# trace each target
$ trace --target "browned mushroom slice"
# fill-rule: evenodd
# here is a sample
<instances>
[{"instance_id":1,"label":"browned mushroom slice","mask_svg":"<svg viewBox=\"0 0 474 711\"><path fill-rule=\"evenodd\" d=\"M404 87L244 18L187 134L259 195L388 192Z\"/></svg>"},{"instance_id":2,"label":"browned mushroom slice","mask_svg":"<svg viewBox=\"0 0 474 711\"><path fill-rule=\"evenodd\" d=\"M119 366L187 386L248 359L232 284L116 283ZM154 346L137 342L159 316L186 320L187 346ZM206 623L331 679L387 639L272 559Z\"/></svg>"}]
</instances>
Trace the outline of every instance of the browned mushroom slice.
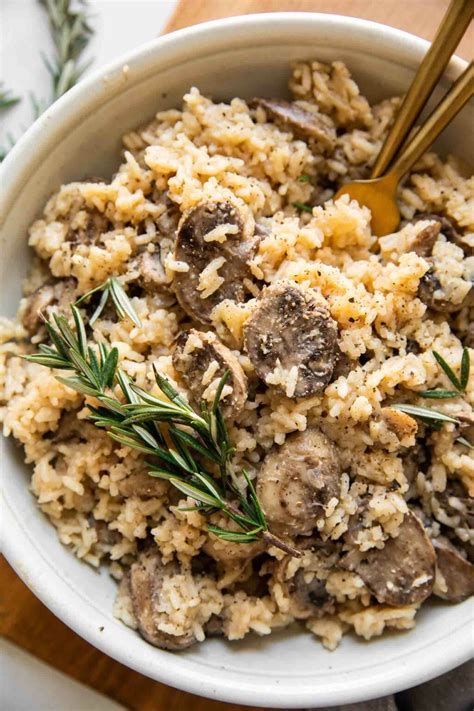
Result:
<instances>
[{"instance_id":1,"label":"browned mushroom slice","mask_svg":"<svg viewBox=\"0 0 474 711\"><path fill-rule=\"evenodd\" d=\"M326 588L326 579L330 571L337 565L340 555L340 546L332 541L323 542L320 538L306 536L297 539L296 544L301 551L311 551L311 562L317 570L299 568L294 576L288 577L288 569L293 559L288 555L276 563L274 577L281 585L289 602L289 612L296 619L305 619L334 613L335 607L335 601Z\"/></svg>"},{"instance_id":2,"label":"browned mushroom slice","mask_svg":"<svg viewBox=\"0 0 474 711\"><path fill-rule=\"evenodd\" d=\"M431 594L434 582L436 557L433 546L422 524L414 513L408 512L405 516L397 537L386 540L383 549L371 549L365 552L352 550L341 563L342 567L355 572L361 577L378 602L396 606L421 603Z\"/></svg>"},{"instance_id":3,"label":"browned mushroom slice","mask_svg":"<svg viewBox=\"0 0 474 711\"><path fill-rule=\"evenodd\" d=\"M196 639L192 631L182 635L172 635L157 628L157 621L161 613L157 609L159 605L161 589L166 578L179 574L180 570L179 565L174 562L163 564L160 554L155 550L149 550L139 555L138 560L130 567L130 592L134 613L140 633L148 642L162 649L175 650L185 649L195 643Z\"/></svg>"},{"instance_id":4,"label":"browned mushroom slice","mask_svg":"<svg viewBox=\"0 0 474 711\"><path fill-rule=\"evenodd\" d=\"M439 224L439 230L446 238L450 242L454 243L463 250L466 256L471 256L473 253L473 248L465 240L463 235L453 220L445 215L441 215L436 213L419 213L414 219L414 221L427 220L436 220Z\"/></svg>"},{"instance_id":5,"label":"browned mushroom slice","mask_svg":"<svg viewBox=\"0 0 474 711\"><path fill-rule=\"evenodd\" d=\"M468 495L468 493L461 481L448 479L445 490L436 494L436 498L439 502L441 506L438 512L438 507L434 510L433 514L435 518L440 518L443 524L445 519L445 514L454 519L454 525L469 528L474 528L474 499ZM459 431L466 437L464 430Z\"/></svg>"},{"instance_id":6,"label":"browned mushroom slice","mask_svg":"<svg viewBox=\"0 0 474 711\"><path fill-rule=\"evenodd\" d=\"M98 542L105 546L110 547L118 543L122 540L122 536L119 531L110 529L105 521L93 519L92 515L89 519L90 528L94 528L96 533Z\"/></svg>"},{"instance_id":7,"label":"browned mushroom slice","mask_svg":"<svg viewBox=\"0 0 474 711\"><path fill-rule=\"evenodd\" d=\"M202 550L216 562L231 566L245 561L249 561L259 555L267 548L263 541L258 541L243 544L224 540L210 533L207 540L204 544Z\"/></svg>"},{"instance_id":8,"label":"browned mushroom slice","mask_svg":"<svg viewBox=\"0 0 474 711\"><path fill-rule=\"evenodd\" d=\"M461 553L447 538L441 536L432 540L436 555L437 567L442 576L443 580L436 588L434 593L443 599L453 602L460 602L474 595L474 565L467 560ZM445 590L442 584L444 580Z\"/></svg>"},{"instance_id":9,"label":"browned mushroom slice","mask_svg":"<svg viewBox=\"0 0 474 711\"><path fill-rule=\"evenodd\" d=\"M136 271L137 275L133 280L148 293L155 293L164 287L167 283L167 279L165 271L161 261L159 252L152 252L145 251L132 258L128 264L128 271L134 273Z\"/></svg>"},{"instance_id":10,"label":"browned mushroom slice","mask_svg":"<svg viewBox=\"0 0 474 711\"><path fill-rule=\"evenodd\" d=\"M156 197L154 195L153 198L154 202L161 204L165 206L165 210L156 220L156 226L158 231L162 237L168 237L174 239L175 237L181 215L178 205L170 198L167 191Z\"/></svg>"},{"instance_id":11,"label":"browned mushroom slice","mask_svg":"<svg viewBox=\"0 0 474 711\"><path fill-rule=\"evenodd\" d=\"M166 494L169 487L167 482L163 480L149 475L142 471L132 473L124 479L118 482L118 488L121 496L130 497L135 496L144 498L161 497Z\"/></svg>"},{"instance_id":12,"label":"browned mushroom slice","mask_svg":"<svg viewBox=\"0 0 474 711\"><path fill-rule=\"evenodd\" d=\"M45 311L46 307L52 305L55 301L55 289L53 284L45 284L34 291L27 299L22 315L22 324L29 334L33 335L38 329L41 323L41 313Z\"/></svg>"},{"instance_id":13,"label":"browned mushroom slice","mask_svg":"<svg viewBox=\"0 0 474 711\"><path fill-rule=\"evenodd\" d=\"M262 107L268 117L283 129L291 131L295 137L320 143L323 148L331 150L335 147L336 133L332 121L326 116L319 113L316 108L312 109L306 102L295 103L281 100L257 98L252 102L253 106Z\"/></svg>"},{"instance_id":14,"label":"browned mushroom slice","mask_svg":"<svg viewBox=\"0 0 474 711\"><path fill-rule=\"evenodd\" d=\"M228 202L206 202L191 209L184 214L179 224L175 248L175 260L188 264L188 271L175 273L173 283L178 301L187 314L199 322L209 324L212 309L225 298L243 303L246 293L243 281L251 276L248 262L255 248L256 240L250 232L247 221L235 205ZM214 267L213 273L208 275L203 271L208 267Z\"/></svg>"},{"instance_id":15,"label":"browned mushroom slice","mask_svg":"<svg viewBox=\"0 0 474 711\"><path fill-rule=\"evenodd\" d=\"M244 341L247 352L258 376L268 384L275 384L279 390L292 397L305 397L322 391L330 381L332 376L339 352L337 338L338 334L336 322L332 319L325 299L312 289L305 288L292 282L279 281L264 289L252 314L244 326ZM273 382L275 372L282 374L279 382Z\"/></svg>"},{"instance_id":16,"label":"browned mushroom slice","mask_svg":"<svg viewBox=\"0 0 474 711\"><path fill-rule=\"evenodd\" d=\"M180 334L176 342L176 346L173 355L173 365L175 369L181 376L195 403L199 404L212 384L222 377L225 371L230 372L226 384L232 388L232 392L224 395L221 400L224 417L234 417L241 412L246 401L248 392L246 376L236 356L211 332L206 333L191 329ZM214 398L214 392L209 392L209 398L204 398L211 402Z\"/></svg>"},{"instance_id":17,"label":"browned mushroom slice","mask_svg":"<svg viewBox=\"0 0 474 711\"><path fill-rule=\"evenodd\" d=\"M472 285L462 302L458 303L454 303L446 299L441 282L436 273L436 269L433 265L424 275L419 282L418 293L418 297L431 309L436 312L449 314L460 311L463 307L468 306L474 301L474 289Z\"/></svg>"},{"instance_id":18,"label":"browned mushroom slice","mask_svg":"<svg viewBox=\"0 0 474 711\"><path fill-rule=\"evenodd\" d=\"M27 297L25 305L23 309L21 319L23 325L31 336L36 333L41 324L41 312L47 317L49 307L58 306L61 311L68 311L70 303L74 302L75 298L75 281L71 279L59 281L54 284L44 284Z\"/></svg>"},{"instance_id":19,"label":"browned mushroom slice","mask_svg":"<svg viewBox=\"0 0 474 711\"><path fill-rule=\"evenodd\" d=\"M417 234L412 243L408 248L408 251L412 251L422 257L427 257L431 256L435 242L440 232L441 224L439 221L432 221Z\"/></svg>"},{"instance_id":20,"label":"browned mushroom slice","mask_svg":"<svg viewBox=\"0 0 474 711\"><path fill-rule=\"evenodd\" d=\"M340 496L340 465L335 447L326 436L316 429L309 429L304 432L291 435L281 447L276 447L266 456L257 478L257 493L263 509L273 531L278 534L285 535L307 534L316 528L318 520L324 517L324 508L331 500Z\"/></svg>"}]
</instances>

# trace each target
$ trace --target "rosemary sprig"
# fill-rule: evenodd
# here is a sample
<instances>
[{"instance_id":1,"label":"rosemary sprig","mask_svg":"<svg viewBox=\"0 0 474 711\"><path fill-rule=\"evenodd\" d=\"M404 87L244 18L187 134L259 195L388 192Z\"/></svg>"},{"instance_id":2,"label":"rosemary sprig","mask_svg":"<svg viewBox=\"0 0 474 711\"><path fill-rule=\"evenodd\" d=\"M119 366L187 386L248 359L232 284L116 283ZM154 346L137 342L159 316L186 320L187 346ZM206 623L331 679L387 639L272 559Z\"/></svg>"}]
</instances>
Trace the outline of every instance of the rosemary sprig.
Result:
<instances>
[{"instance_id":1,"label":"rosemary sprig","mask_svg":"<svg viewBox=\"0 0 474 711\"><path fill-rule=\"evenodd\" d=\"M232 531L213 525L208 525L208 530L224 540L242 543L250 543L261 539L293 556L300 556L300 552L270 533L264 514L252 483L245 471L241 472L246 484L245 490L240 486L232 468L233 446L230 441L220 406L220 399L228 374L222 376L211 408L203 403L199 412L193 409L166 379L154 368L156 384L167 400L158 398L134 384L118 366L119 351L100 342L94 350L87 342L86 328L77 304L92 293L70 306L74 322L74 331L64 316L56 314L45 325L52 342L51 346L40 344L38 354L25 356L26 360L49 367L73 371L74 375L68 377L56 376L66 386L83 394L96 398L98 405L88 405L91 421L98 427L105 429L110 437L121 444L138 450L147 456L151 476L164 479L181 492L195 501L197 510L206 515L219 511L236 524L242 530ZM133 310L124 291L120 299L120 307L128 314ZM115 395L114 388L118 384L123 397L119 400ZM103 293L111 292L110 283Z\"/></svg>"},{"instance_id":2,"label":"rosemary sprig","mask_svg":"<svg viewBox=\"0 0 474 711\"><path fill-rule=\"evenodd\" d=\"M465 392L469 380L470 370L470 358L468 348L464 346L461 360L460 373L460 377L457 376L449 365L441 355L436 351L432 352L435 359L456 390L433 389L435 390L420 391L419 393L422 397L436 399L445 399L459 396Z\"/></svg>"},{"instance_id":3,"label":"rosemary sprig","mask_svg":"<svg viewBox=\"0 0 474 711\"><path fill-rule=\"evenodd\" d=\"M44 57L44 61L52 79L52 101L56 100L73 86L74 86L87 68L88 64L79 65L80 58L92 35L93 31L89 23L87 15L84 11L74 10L72 0L38 0L45 9L49 18L50 29L56 52L53 58ZM86 3L82 0L81 5L86 8Z\"/></svg>"},{"instance_id":4,"label":"rosemary sprig","mask_svg":"<svg viewBox=\"0 0 474 711\"><path fill-rule=\"evenodd\" d=\"M90 298L94 294L102 290L102 295L98 305L93 315L89 320L89 325L92 326L102 313L110 296L118 316L122 319L128 318L139 328L142 324L123 288L120 282L116 278L112 277L102 284L90 290L75 302L75 306L77 306Z\"/></svg>"},{"instance_id":5,"label":"rosemary sprig","mask_svg":"<svg viewBox=\"0 0 474 711\"><path fill-rule=\"evenodd\" d=\"M0 110L5 110L11 107L16 104L21 100L20 97L13 95L11 91L3 88L3 82L0 82Z\"/></svg>"},{"instance_id":6,"label":"rosemary sprig","mask_svg":"<svg viewBox=\"0 0 474 711\"><path fill-rule=\"evenodd\" d=\"M446 361L437 351L433 351L433 356L456 390L435 389L416 392L419 396L429 399L447 399L457 397L465 393L469 381L470 373L470 357L468 348L464 346L461 361L459 378ZM416 417L434 429L440 430L442 426L445 422L452 423L457 425L461 424L459 420L433 408L421 407L402 403L398 403L392 406L392 407L405 413ZM463 437L458 437L456 441L472 449L474 446Z\"/></svg>"},{"instance_id":7,"label":"rosemary sprig","mask_svg":"<svg viewBox=\"0 0 474 711\"><path fill-rule=\"evenodd\" d=\"M31 92L30 99L33 112L34 121L45 111L47 107L67 91L74 86L88 67L90 63L80 64L82 53L88 44L93 33L88 17L87 0L79 0L74 4L74 0L38 0L46 11L49 21L49 26L55 49L55 55L50 58L43 56L43 60L52 80L51 96L47 99L39 99ZM8 133L7 138L8 143L0 148L0 163L16 143L15 137ZM6 100L9 107L19 100L14 97L7 96ZM72 9L75 4L79 9Z\"/></svg>"}]
</instances>

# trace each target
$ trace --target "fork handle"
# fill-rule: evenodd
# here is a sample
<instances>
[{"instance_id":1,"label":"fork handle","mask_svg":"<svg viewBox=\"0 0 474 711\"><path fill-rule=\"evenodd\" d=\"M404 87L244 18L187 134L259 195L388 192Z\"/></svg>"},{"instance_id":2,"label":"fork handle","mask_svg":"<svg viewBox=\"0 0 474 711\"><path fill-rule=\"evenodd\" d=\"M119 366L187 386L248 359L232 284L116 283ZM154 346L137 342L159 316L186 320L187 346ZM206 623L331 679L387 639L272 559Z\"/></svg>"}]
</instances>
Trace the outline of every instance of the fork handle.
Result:
<instances>
[{"instance_id":1,"label":"fork handle","mask_svg":"<svg viewBox=\"0 0 474 711\"><path fill-rule=\"evenodd\" d=\"M384 174L415 123L456 48L465 32L474 14L474 5L473 0L452 0L440 24L434 39L422 62L412 83L397 113L395 121L387 137L377 158L371 174L371 178L377 178Z\"/></svg>"},{"instance_id":2,"label":"fork handle","mask_svg":"<svg viewBox=\"0 0 474 711\"><path fill-rule=\"evenodd\" d=\"M474 65L472 61L468 67L459 77L425 122L419 129L403 150L401 154L390 169L389 174L397 177L397 183L406 174L425 152L454 117L474 94Z\"/></svg>"}]
</instances>

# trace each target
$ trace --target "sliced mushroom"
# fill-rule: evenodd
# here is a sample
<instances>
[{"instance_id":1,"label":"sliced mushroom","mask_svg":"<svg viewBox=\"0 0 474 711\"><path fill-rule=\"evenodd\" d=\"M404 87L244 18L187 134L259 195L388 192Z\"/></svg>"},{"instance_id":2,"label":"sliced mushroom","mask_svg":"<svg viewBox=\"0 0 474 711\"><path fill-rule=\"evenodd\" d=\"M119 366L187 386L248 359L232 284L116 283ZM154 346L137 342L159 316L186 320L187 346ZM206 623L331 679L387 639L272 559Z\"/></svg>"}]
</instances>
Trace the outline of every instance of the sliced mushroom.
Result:
<instances>
[{"instance_id":1,"label":"sliced mushroom","mask_svg":"<svg viewBox=\"0 0 474 711\"><path fill-rule=\"evenodd\" d=\"M271 384L272 375L277 367L290 378L296 372L296 382L290 389L286 381L275 383L279 390L293 397L304 397L321 392L331 380L339 351L337 339L338 334L336 322L332 319L325 299L314 290L303 287L293 282L279 281L264 289L257 302L256 308L244 326L244 341L247 352L258 376L268 384Z\"/></svg>"},{"instance_id":2,"label":"sliced mushroom","mask_svg":"<svg viewBox=\"0 0 474 711\"><path fill-rule=\"evenodd\" d=\"M188 264L188 271L175 273L173 283L178 301L187 314L198 322L210 324L212 308L225 299L243 302L246 294L244 280L252 278L248 263L257 243L246 219L239 209L231 202L221 202L206 202L194 207L184 214L179 224L175 248L175 260ZM215 279L216 288L205 286L202 280L204 270L220 257L222 263L217 268L217 276L211 277Z\"/></svg>"},{"instance_id":3,"label":"sliced mushroom","mask_svg":"<svg viewBox=\"0 0 474 711\"><path fill-rule=\"evenodd\" d=\"M454 243L463 250L466 256L471 256L473 253L473 248L464 240L463 235L459 230L453 219L446 216L435 213L421 213L415 216L415 221L426 220L431 220L439 222L439 230L446 238L450 242Z\"/></svg>"},{"instance_id":4,"label":"sliced mushroom","mask_svg":"<svg viewBox=\"0 0 474 711\"><path fill-rule=\"evenodd\" d=\"M128 272L137 273L137 276L130 280L135 282L148 293L154 294L168 284L165 270L162 264L159 251L152 252L145 251L132 258L128 264Z\"/></svg>"},{"instance_id":5,"label":"sliced mushroom","mask_svg":"<svg viewBox=\"0 0 474 711\"><path fill-rule=\"evenodd\" d=\"M197 641L191 629L182 635L174 635L163 631L158 628L157 623L162 614L159 609L161 591L166 578L180 574L179 565L173 561L164 565L158 551L153 548L140 554L137 560L130 568L130 593L133 605L133 611L137 621L139 632L149 643L162 649L175 650L185 649Z\"/></svg>"},{"instance_id":6,"label":"sliced mushroom","mask_svg":"<svg viewBox=\"0 0 474 711\"><path fill-rule=\"evenodd\" d=\"M223 636L224 632L223 626L224 622L223 618L219 615L213 614L208 621L204 626L204 631L206 638Z\"/></svg>"},{"instance_id":7,"label":"sliced mushroom","mask_svg":"<svg viewBox=\"0 0 474 711\"><path fill-rule=\"evenodd\" d=\"M416 480L417 476L420 471L425 471L429 465L430 457L430 453L429 448L420 442L417 442L415 446L409 448L401 454L401 459L403 468L403 472L407 480L409 488L405 494L405 499L408 500L417 495L416 488Z\"/></svg>"},{"instance_id":8,"label":"sliced mushroom","mask_svg":"<svg viewBox=\"0 0 474 711\"><path fill-rule=\"evenodd\" d=\"M108 526L106 521L97 520L90 516L89 521L90 526L95 529L97 537L99 543L109 547L110 547L122 541L122 537L119 531L115 530L111 530Z\"/></svg>"},{"instance_id":9,"label":"sliced mushroom","mask_svg":"<svg viewBox=\"0 0 474 711\"><path fill-rule=\"evenodd\" d=\"M168 192L166 191L154 199L154 202L162 204L165 206L165 211L157 218L156 223L158 231L162 237L175 238L179 221L181 217L181 213L178 206L169 196Z\"/></svg>"},{"instance_id":10,"label":"sliced mushroom","mask_svg":"<svg viewBox=\"0 0 474 711\"><path fill-rule=\"evenodd\" d=\"M435 495L441 507L438 514L438 507L434 510L433 514L435 518L440 517L441 523L445 523L445 513L456 521L456 526L461 526L474 529L474 499L469 496L461 481L448 479L445 490Z\"/></svg>"},{"instance_id":11,"label":"sliced mushroom","mask_svg":"<svg viewBox=\"0 0 474 711\"><path fill-rule=\"evenodd\" d=\"M33 335L38 329L41 323L41 315L48 306L52 305L55 301L55 288L53 284L45 284L34 291L28 298L22 314L22 324L29 334Z\"/></svg>"},{"instance_id":12,"label":"sliced mushroom","mask_svg":"<svg viewBox=\"0 0 474 711\"><path fill-rule=\"evenodd\" d=\"M253 100L252 106L263 108L268 117L284 130L289 130L298 138L305 140L309 139L319 143L324 149L331 150L335 147L336 133L333 123L329 117L320 113L307 102L290 102L283 100L257 98Z\"/></svg>"},{"instance_id":13,"label":"sliced mushroom","mask_svg":"<svg viewBox=\"0 0 474 711\"><path fill-rule=\"evenodd\" d=\"M231 565L237 564L243 561L248 561L259 555L265 550L266 546L263 541L257 541L250 543L238 543L224 540L210 533L208 538L204 544L202 550L216 562Z\"/></svg>"},{"instance_id":14,"label":"sliced mushroom","mask_svg":"<svg viewBox=\"0 0 474 711\"><path fill-rule=\"evenodd\" d=\"M443 586L438 585L435 590L435 594L443 599L453 602L460 602L474 595L474 565L468 561L454 545L446 537L440 536L432 540L436 555L436 559L437 567L442 576L446 589L444 591Z\"/></svg>"},{"instance_id":15,"label":"sliced mushroom","mask_svg":"<svg viewBox=\"0 0 474 711\"><path fill-rule=\"evenodd\" d=\"M34 335L38 330L41 324L41 314L48 315L49 307L58 306L60 310L68 312L69 306L75 299L75 280L71 279L66 279L53 284L48 283L41 286L28 296L22 312L22 324L30 335Z\"/></svg>"},{"instance_id":16,"label":"sliced mushroom","mask_svg":"<svg viewBox=\"0 0 474 711\"><path fill-rule=\"evenodd\" d=\"M383 549L372 548L364 553L353 549L340 564L344 568L356 572L363 580L378 602L395 606L421 603L431 594L434 582L436 557L433 546L422 524L415 514L410 511L405 516L397 537L386 540Z\"/></svg>"},{"instance_id":17,"label":"sliced mushroom","mask_svg":"<svg viewBox=\"0 0 474 711\"><path fill-rule=\"evenodd\" d=\"M224 416L229 418L237 416L242 410L247 399L248 392L246 376L236 356L211 332L206 333L192 329L182 332L178 337L173 355L173 366L180 375L191 394L195 403L199 404L203 398L211 401L214 399L214 392L210 392L206 399L206 390L214 383L224 375L227 370L229 374L226 383L233 391L222 397L221 401Z\"/></svg>"},{"instance_id":18,"label":"sliced mushroom","mask_svg":"<svg viewBox=\"0 0 474 711\"><path fill-rule=\"evenodd\" d=\"M151 476L144 471L140 471L129 474L125 479L118 482L118 489L121 496L128 497L136 496L144 498L161 497L167 493L169 486L166 481Z\"/></svg>"},{"instance_id":19,"label":"sliced mushroom","mask_svg":"<svg viewBox=\"0 0 474 711\"><path fill-rule=\"evenodd\" d=\"M428 257L432 255L433 248L441 229L441 223L437 220L431 222L418 233L411 244L408 249L413 252L422 257Z\"/></svg>"},{"instance_id":20,"label":"sliced mushroom","mask_svg":"<svg viewBox=\"0 0 474 711\"><path fill-rule=\"evenodd\" d=\"M340 479L341 471L336 448L326 436L316 429L309 429L304 432L291 435L281 447L274 448L266 457L257 478L257 494L272 530L283 535L307 534L315 529L319 520L324 517L324 509L331 500L340 496Z\"/></svg>"},{"instance_id":21,"label":"sliced mushroom","mask_svg":"<svg viewBox=\"0 0 474 711\"><path fill-rule=\"evenodd\" d=\"M295 574L288 578L288 569L291 564L291 557L286 556L276 564L274 576L284 590L285 597L289 600L289 613L296 619L306 619L334 613L335 609L335 600L328 592L326 588L326 580L329 573L337 565L340 554L340 547L333 541L324 542L314 537L306 537L297 539L298 549L302 551L311 551L310 567L298 569Z\"/></svg>"},{"instance_id":22,"label":"sliced mushroom","mask_svg":"<svg viewBox=\"0 0 474 711\"><path fill-rule=\"evenodd\" d=\"M418 296L422 302L434 311L448 314L457 312L472 303L474 296L474 289L472 285L462 302L458 303L454 303L447 299L440 280L437 275L435 266L432 266L424 275L420 280L418 290Z\"/></svg>"}]
</instances>

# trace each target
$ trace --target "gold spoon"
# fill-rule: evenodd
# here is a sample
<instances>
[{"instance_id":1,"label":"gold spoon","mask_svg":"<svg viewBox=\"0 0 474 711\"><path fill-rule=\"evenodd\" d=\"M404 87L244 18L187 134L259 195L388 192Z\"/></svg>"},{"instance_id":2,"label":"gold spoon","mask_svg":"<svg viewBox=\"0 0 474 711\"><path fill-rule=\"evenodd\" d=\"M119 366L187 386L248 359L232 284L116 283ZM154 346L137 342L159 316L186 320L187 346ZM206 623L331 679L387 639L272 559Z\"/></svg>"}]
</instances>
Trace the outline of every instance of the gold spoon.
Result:
<instances>
[{"instance_id":1,"label":"gold spoon","mask_svg":"<svg viewBox=\"0 0 474 711\"><path fill-rule=\"evenodd\" d=\"M368 207L372 212L371 227L374 234L380 236L396 231L400 222L400 215L396 195L398 185L402 179L431 145L437 137L465 104L474 94L474 65L472 62L453 85L449 91L435 109L424 124L407 144L388 172L382 177L350 183L340 188L334 199L346 194L360 204Z\"/></svg>"},{"instance_id":2,"label":"gold spoon","mask_svg":"<svg viewBox=\"0 0 474 711\"><path fill-rule=\"evenodd\" d=\"M371 178L377 178L384 174L393 159L409 134L449 61L469 25L474 13L474 5L473 0L452 0L444 16L441 21L435 36L417 71L414 79L398 111L393 125L376 160L371 173Z\"/></svg>"},{"instance_id":3,"label":"gold spoon","mask_svg":"<svg viewBox=\"0 0 474 711\"><path fill-rule=\"evenodd\" d=\"M459 88L458 81L429 118L432 133L422 135L421 152L417 151L410 165L399 165L402 155L397 163L397 179L392 170L380 182L373 180L383 175L401 146L407 149L409 141L405 141L433 89L444 70L451 56L472 19L474 8L473 0L452 0L433 41L421 64L409 90L398 112L393 125L377 158L371 173L371 181L359 181L345 185L338 192L335 197L346 194L372 209L372 228L375 234L379 235L394 231L398 226L400 218L395 199L396 188L401 179L465 103L472 94L472 74ZM449 120L438 125L438 120L442 122L441 115L444 110L449 111ZM451 107L451 101L455 107L454 111Z\"/></svg>"}]
</instances>

